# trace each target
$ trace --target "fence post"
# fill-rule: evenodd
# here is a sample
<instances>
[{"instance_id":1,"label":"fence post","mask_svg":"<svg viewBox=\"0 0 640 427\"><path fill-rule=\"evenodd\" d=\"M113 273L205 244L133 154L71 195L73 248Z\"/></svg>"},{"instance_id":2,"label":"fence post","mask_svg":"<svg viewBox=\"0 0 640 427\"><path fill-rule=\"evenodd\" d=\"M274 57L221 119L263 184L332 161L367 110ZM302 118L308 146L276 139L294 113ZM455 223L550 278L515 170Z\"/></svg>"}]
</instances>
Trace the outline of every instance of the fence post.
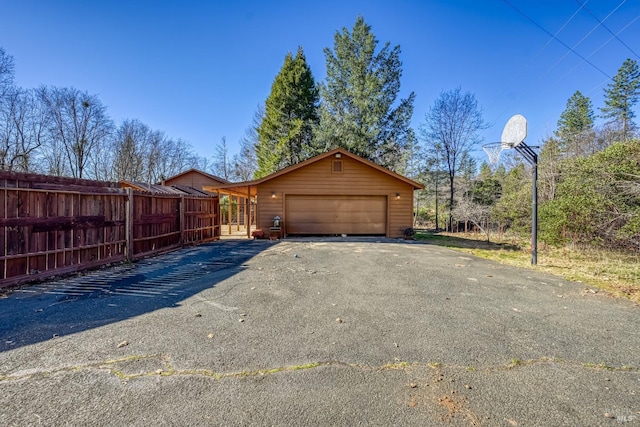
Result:
<instances>
[{"instance_id":1,"label":"fence post","mask_svg":"<svg viewBox=\"0 0 640 427\"><path fill-rule=\"evenodd\" d=\"M185 197L184 195L180 195L179 215L180 231L180 237L179 241L180 247L184 245L185 223Z\"/></svg>"},{"instance_id":2,"label":"fence post","mask_svg":"<svg viewBox=\"0 0 640 427\"><path fill-rule=\"evenodd\" d=\"M129 262L133 257L133 242L134 238L133 233L133 224L134 220L133 216L134 209L133 200L134 196L132 187L128 187L126 190L127 197L126 204L125 232L126 244L126 258Z\"/></svg>"}]
</instances>

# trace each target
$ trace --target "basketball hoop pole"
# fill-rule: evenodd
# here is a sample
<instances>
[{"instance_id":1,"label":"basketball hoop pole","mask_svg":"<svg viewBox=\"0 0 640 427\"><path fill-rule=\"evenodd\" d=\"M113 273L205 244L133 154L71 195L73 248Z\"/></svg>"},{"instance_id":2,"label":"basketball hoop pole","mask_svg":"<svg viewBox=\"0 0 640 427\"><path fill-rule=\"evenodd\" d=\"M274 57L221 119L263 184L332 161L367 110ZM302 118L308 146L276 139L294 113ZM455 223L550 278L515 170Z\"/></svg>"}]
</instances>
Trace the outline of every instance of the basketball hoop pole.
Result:
<instances>
[{"instance_id":1,"label":"basketball hoop pole","mask_svg":"<svg viewBox=\"0 0 640 427\"><path fill-rule=\"evenodd\" d=\"M509 119L503 130L501 140L503 148L513 148L527 160L531 164L533 169L532 174L533 187L532 194L532 253L531 265L537 265L537 240L538 218L537 176L538 156L534 150L524 142L527 135L527 122L525 117L517 113ZM492 149L485 150L489 156Z\"/></svg>"},{"instance_id":2,"label":"basketball hoop pole","mask_svg":"<svg viewBox=\"0 0 640 427\"><path fill-rule=\"evenodd\" d=\"M533 169L532 174L533 187L532 190L532 254L531 265L537 265L537 229L538 217L537 176L538 156L534 150L523 141L513 148L519 153L531 164Z\"/></svg>"}]
</instances>

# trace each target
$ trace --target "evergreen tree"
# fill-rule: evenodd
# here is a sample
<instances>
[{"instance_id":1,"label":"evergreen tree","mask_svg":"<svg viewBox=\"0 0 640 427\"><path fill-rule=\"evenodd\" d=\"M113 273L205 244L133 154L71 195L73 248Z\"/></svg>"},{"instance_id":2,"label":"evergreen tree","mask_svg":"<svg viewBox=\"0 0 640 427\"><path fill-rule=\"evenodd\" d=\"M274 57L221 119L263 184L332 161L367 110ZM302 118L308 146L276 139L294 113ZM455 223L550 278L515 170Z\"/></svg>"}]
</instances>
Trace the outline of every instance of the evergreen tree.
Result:
<instances>
[{"instance_id":1,"label":"evergreen tree","mask_svg":"<svg viewBox=\"0 0 640 427\"><path fill-rule=\"evenodd\" d=\"M636 116L632 107L637 103L640 96L640 72L637 62L627 58L612 81L605 90L605 107L600 108L604 117L618 123L620 126L622 134L622 141L627 141L634 126L632 119Z\"/></svg>"},{"instance_id":2,"label":"evergreen tree","mask_svg":"<svg viewBox=\"0 0 640 427\"><path fill-rule=\"evenodd\" d=\"M590 98L584 96L580 91L576 91L567 102L566 108L559 118L556 135L559 139L560 145L560 149L567 155L579 156L589 154L587 147L591 145L590 141L594 139L593 127L594 115L592 105Z\"/></svg>"},{"instance_id":3,"label":"evergreen tree","mask_svg":"<svg viewBox=\"0 0 640 427\"><path fill-rule=\"evenodd\" d=\"M399 45L392 48L388 42L376 54L376 49L378 42L361 15L356 21L351 33L346 27L334 35L334 49L325 48L327 75L325 83L320 88L322 100L317 149L321 151L341 147L392 170L400 170L406 162L404 152L416 142L410 123L415 95L411 93L407 99L401 99L394 108L400 89L400 79L402 74Z\"/></svg>"},{"instance_id":4,"label":"evergreen tree","mask_svg":"<svg viewBox=\"0 0 640 427\"><path fill-rule=\"evenodd\" d=\"M313 135L313 128L318 122L318 110L319 96L311 70L307 64L302 48L299 46L295 59L290 52L286 55L283 67L275 78L271 90L270 94L265 103L265 113L258 130L259 141L256 146L256 153L258 164L256 178L260 178L283 168L297 163L313 155L312 145Z\"/></svg>"},{"instance_id":5,"label":"evergreen tree","mask_svg":"<svg viewBox=\"0 0 640 427\"><path fill-rule=\"evenodd\" d=\"M475 180L471 189L471 195L474 202L483 206L489 206L494 205L501 195L501 185L499 179L495 176L489 164L485 162L483 162L480 168L480 172ZM504 173L504 169L502 169L502 173Z\"/></svg>"},{"instance_id":6,"label":"evergreen tree","mask_svg":"<svg viewBox=\"0 0 640 427\"><path fill-rule=\"evenodd\" d=\"M499 199L493 206L491 210L491 217L498 221L505 228L510 229L518 233L529 233L531 229L531 200L532 194L531 175L527 173L524 164L520 163L515 167L505 174L501 184L501 195Z\"/></svg>"}]
</instances>

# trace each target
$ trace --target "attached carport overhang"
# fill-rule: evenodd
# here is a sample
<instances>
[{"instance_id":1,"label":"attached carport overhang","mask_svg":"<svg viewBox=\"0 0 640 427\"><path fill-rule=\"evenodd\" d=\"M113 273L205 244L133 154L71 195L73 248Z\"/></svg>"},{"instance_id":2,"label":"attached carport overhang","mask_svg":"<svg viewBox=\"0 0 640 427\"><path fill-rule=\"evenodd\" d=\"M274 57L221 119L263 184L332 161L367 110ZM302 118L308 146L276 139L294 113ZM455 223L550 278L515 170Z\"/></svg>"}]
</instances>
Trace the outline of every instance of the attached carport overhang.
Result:
<instances>
[{"instance_id":1,"label":"attached carport overhang","mask_svg":"<svg viewBox=\"0 0 640 427\"><path fill-rule=\"evenodd\" d=\"M347 195L341 194L324 194L288 195L284 210L294 214L294 224L298 227L302 223L295 220L296 215L301 216L305 214L296 208L296 201L300 201L302 196L306 196L306 203L311 203L311 207L320 200L325 201L324 205L337 207L349 204L349 212L355 219L345 222L353 226L353 234L387 234L385 221L388 221L388 206L384 212L384 218L380 217L381 210L372 210L371 207L380 204L381 200L369 194L361 194L354 192ZM303 168L328 157L338 157L345 156L370 167L381 173L396 179L414 190L423 189L423 185L340 148L337 148L281 170L257 180L214 186L204 186L203 190L220 194L228 194L243 197L249 200L257 197L258 187L274 179ZM336 230L320 229L321 225L315 225L312 217L302 228L293 230L305 234L337 234ZM357 228L359 217L368 219L368 228ZM247 228L247 237L251 237L251 230ZM260 209L259 201L256 206Z\"/></svg>"},{"instance_id":2,"label":"attached carport overhang","mask_svg":"<svg viewBox=\"0 0 640 427\"><path fill-rule=\"evenodd\" d=\"M219 201L222 195L227 195L231 197L237 197L239 202L243 198L246 204L244 212L249 212L249 206L255 198L257 194L257 187L250 182L246 182L233 184L213 185L204 185L202 188L204 191L217 194ZM247 225L247 237L251 238L251 226Z\"/></svg>"}]
</instances>

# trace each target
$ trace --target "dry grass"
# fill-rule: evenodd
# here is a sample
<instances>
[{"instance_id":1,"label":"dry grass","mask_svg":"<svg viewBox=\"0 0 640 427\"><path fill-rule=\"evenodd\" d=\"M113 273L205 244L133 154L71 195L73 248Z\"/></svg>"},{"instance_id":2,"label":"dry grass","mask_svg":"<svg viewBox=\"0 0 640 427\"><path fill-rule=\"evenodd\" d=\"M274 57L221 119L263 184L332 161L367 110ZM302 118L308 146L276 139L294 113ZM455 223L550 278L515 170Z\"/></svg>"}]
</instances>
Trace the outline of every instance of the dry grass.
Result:
<instances>
[{"instance_id":1,"label":"dry grass","mask_svg":"<svg viewBox=\"0 0 640 427\"><path fill-rule=\"evenodd\" d=\"M471 233L439 233L417 232L416 238L488 259L494 260L506 264L526 268L533 268L560 276L568 280L579 282L605 290L613 296L627 298L640 304L640 254L623 253L593 248L575 248L571 247L555 248L540 244L538 250L538 266L531 266L531 254L529 242L522 242L514 238L502 239L505 241L487 243L483 236Z\"/></svg>"}]
</instances>

